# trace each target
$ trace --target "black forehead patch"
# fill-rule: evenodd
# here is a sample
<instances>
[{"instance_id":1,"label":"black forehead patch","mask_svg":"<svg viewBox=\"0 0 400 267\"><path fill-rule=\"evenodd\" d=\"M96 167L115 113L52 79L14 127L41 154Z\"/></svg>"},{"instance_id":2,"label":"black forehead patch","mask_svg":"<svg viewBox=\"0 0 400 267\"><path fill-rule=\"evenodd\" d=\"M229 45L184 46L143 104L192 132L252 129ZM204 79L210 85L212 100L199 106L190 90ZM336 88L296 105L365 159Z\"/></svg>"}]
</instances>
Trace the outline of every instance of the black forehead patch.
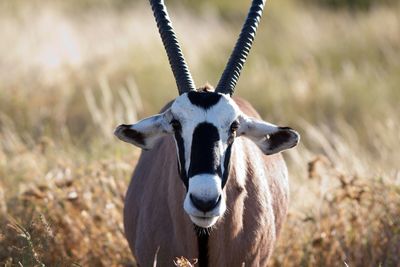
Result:
<instances>
[{"instance_id":1,"label":"black forehead patch","mask_svg":"<svg viewBox=\"0 0 400 267\"><path fill-rule=\"evenodd\" d=\"M217 104L221 98L221 95L217 93L211 92L198 92L192 91L188 93L188 97L191 103L199 107L206 109L208 109L213 106Z\"/></svg>"}]
</instances>

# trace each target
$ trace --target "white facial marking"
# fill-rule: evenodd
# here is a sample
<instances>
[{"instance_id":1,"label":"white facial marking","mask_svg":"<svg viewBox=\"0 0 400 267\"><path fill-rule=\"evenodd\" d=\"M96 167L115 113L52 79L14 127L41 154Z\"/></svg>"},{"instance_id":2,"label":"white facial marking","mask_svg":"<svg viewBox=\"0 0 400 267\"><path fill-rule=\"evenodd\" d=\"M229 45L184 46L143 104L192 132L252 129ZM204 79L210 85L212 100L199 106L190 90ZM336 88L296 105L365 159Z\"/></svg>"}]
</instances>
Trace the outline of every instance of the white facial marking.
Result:
<instances>
[{"instance_id":1,"label":"white facial marking","mask_svg":"<svg viewBox=\"0 0 400 267\"><path fill-rule=\"evenodd\" d=\"M198 124L205 122L212 124L218 129L220 140L218 143L218 152L220 155L222 173L224 173L224 166L225 152L228 146L227 141L229 137L229 131L231 123L242 113L236 104L229 96L223 95L217 103L207 109L194 105L190 100L187 94L183 94L175 100L171 107L171 112L176 120L180 121L182 128L182 137L184 142L185 154L185 169L188 174L190 163L191 148L193 139L193 133ZM184 209L191 219L193 223L201 227L206 228L210 227L216 223L219 217L223 215L226 209L226 200L222 193L222 177L212 174L200 174L193 177L189 177L189 181L188 191L184 203ZM195 207L190 198L191 194L204 201L216 199L221 195L221 199L215 208L207 212L203 212Z\"/></svg>"},{"instance_id":2,"label":"white facial marking","mask_svg":"<svg viewBox=\"0 0 400 267\"><path fill-rule=\"evenodd\" d=\"M207 200L207 199L216 198L222 193L221 179L217 175L207 174L199 174L201 175L196 175L190 178L189 181L189 189L188 193L190 193L197 197L197 198Z\"/></svg>"},{"instance_id":3,"label":"white facial marking","mask_svg":"<svg viewBox=\"0 0 400 267\"><path fill-rule=\"evenodd\" d=\"M226 209L226 204L225 199L222 193L221 178L216 175L206 174L202 174L189 178L189 184L188 191L185 198L184 203L184 208L185 212L189 215L192 221L197 225L205 228L210 227L216 222L219 217L223 215ZM190 198L190 194L201 200L206 201L218 199L219 196L221 199L217 205L212 210L205 212L201 211L195 207L191 199Z\"/></svg>"},{"instance_id":4,"label":"white facial marking","mask_svg":"<svg viewBox=\"0 0 400 267\"><path fill-rule=\"evenodd\" d=\"M192 104L187 94L183 94L175 100L171 107L171 111L174 117L179 120L182 126L182 137L184 141L185 153L185 170L188 172L190 164L190 156L193 132L197 125L203 122L207 122L213 124L218 130L220 138L219 150L222 155L227 147L227 142L229 135L228 131L231 123L241 114L241 112L236 103L228 96L221 94L221 97L218 103L208 109L205 109ZM221 157L221 163L223 163L223 157Z\"/></svg>"},{"instance_id":5,"label":"white facial marking","mask_svg":"<svg viewBox=\"0 0 400 267\"><path fill-rule=\"evenodd\" d=\"M208 228L213 226L217 221L219 217L208 217L210 218L204 217L202 218L189 215L190 218L193 223L198 226L204 228Z\"/></svg>"},{"instance_id":6,"label":"white facial marking","mask_svg":"<svg viewBox=\"0 0 400 267\"><path fill-rule=\"evenodd\" d=\"M239 139L235 141L235 148L236 156L232 159L230 160L234 160L231 164L236 167L235 168L235 177L238 184L240 186L244 188L245 187L245 183L247 172L247 163L244 159L245 159L245 154L244 156L245 150L246 148L244 144L245 140L240 138L237 138Z\"/></svg>"}]
</instances>

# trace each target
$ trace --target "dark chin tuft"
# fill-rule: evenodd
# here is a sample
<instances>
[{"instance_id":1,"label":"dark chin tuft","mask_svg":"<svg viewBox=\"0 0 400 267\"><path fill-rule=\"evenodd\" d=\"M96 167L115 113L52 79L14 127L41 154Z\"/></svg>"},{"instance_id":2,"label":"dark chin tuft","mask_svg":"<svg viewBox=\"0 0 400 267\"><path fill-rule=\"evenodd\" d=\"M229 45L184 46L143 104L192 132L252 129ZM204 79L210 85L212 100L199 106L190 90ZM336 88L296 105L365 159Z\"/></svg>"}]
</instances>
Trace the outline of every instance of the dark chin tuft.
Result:
<instances>
[{"instance_id":1,"label":"dark chin tuft","mask_svg":"<svg viewBox=\"0 0 400 267\"><path fill-rule=\"evenodd\" d=\"M195 232L196 232L197 236L209 236L211 232L212 228L211 227L207 228L204 228L197 225L193 224Z\"/></svg>"}]
</instances>

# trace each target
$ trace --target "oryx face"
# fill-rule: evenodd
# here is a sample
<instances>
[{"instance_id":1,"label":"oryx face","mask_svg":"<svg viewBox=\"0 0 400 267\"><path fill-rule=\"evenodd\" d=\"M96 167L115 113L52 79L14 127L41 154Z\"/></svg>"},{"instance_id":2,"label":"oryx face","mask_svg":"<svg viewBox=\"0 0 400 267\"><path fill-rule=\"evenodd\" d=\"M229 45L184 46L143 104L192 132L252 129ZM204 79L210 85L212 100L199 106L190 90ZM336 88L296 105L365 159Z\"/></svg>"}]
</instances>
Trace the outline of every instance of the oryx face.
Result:
<instances>
[{"instance_id":1,"label":"oryx face","mask_svg":"<svg viewBox=\"0 0 400 267\"><path fill-rule=\"evenodd\" d=\"M238 119L240 112L237 106L230 98L222 94L207 92L195 92L193 91L183 95L176 100L171 107L171 112L177 125L174 131L175 139L177 146L179 164L181 177L187 188L187 192L184 203L184 209L194 223L199 226L206 228L212 226L217 220L226 211L226 205L225 198L222 192L227 180L229 173L229 166L231 150L238 124Z\"/></svg>"},{"instance_id":2,"label":"oryx face","mask_svg":"<svg viewBox=\"0 0 400 267\"><path fill-rule=\"evenodd\" d=\"M178 164L180 176L187 190L183 206L193 223L200 227L205 228L212 227L224 213L226 209L226 201L223 191L229 176L229 166L232 147L236 137L243 135L254 141L265 154L273 154L292 147L296 145L299 138L297 133L290 128L280 127L248 117L242 113L236 104L229 95L219 93L190 91L181 95L173 102L172 106L163 113L150 117L132 125L120 125L114 133L122 140L133 144L145 149L150 149L155 145L158 138L169 134L173 135L176 143Z\"/></svg>"}]
</instances>

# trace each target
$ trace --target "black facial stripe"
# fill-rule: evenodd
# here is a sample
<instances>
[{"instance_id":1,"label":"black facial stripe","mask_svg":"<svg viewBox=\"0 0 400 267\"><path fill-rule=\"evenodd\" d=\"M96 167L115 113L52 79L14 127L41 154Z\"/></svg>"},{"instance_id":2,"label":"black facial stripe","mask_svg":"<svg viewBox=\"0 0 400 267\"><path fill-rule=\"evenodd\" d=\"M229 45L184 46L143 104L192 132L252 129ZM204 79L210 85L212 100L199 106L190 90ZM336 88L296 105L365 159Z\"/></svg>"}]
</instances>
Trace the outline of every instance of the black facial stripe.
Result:
<instances>
[{"instance_id":1,"label":"black facial stripe","mask_svg":"<svg viewBox=\"0 0 400 267\"><path fill-rule=\"evenodd\" d=\"M221 98L221 95L213 92L198 92L192 91L188 93L188 97L191 103L199 107L206 109L208 109L213 106L217 104Z\"/></svg>"},{"instance_id":2,"label":"black facial stripe","mask_svg":"<svg viewBox=\"0 0 400 267\"><path fill-rule=\"evenodd\" d=\"M185 154L184 141L182 137L181 130L181 128L177 128L179 129L175 129L175 134L174 134L178 149L178 153L179 157L178 158L180 165L179 167L178 165L180 176L187 190L188 188L188 179L185 168Z\"/></svg>"},{"instance_id":3,"label":"black facial stripe","mask_svg":"<svg viewBox=\"0 0 400 267\"><path fill-rule=\"evenodd\" d=\"M233 142L230 144L229 144L227 148L225 153L224 164L224 172L222 178L222 187L223 189L227 181L229 175L230 167L230 163L231 153Z\"/></svg>"},{"instance_id":4,"label":"black facial stripe","mask_svg":"<svg viewBox=\"0 0 400 267\"><path fill-rule=\"evenodd\" d=\"M220 162L220 158L219 154L217 150L218 145L218 141L220 140L218 129L213 125L206 122L198 124L193 133L193 136L191 148L190 163L188 174L190 178L191 177L202 173L215 174L222 175L221 170Z\"/></svg>"}]
</instances>

